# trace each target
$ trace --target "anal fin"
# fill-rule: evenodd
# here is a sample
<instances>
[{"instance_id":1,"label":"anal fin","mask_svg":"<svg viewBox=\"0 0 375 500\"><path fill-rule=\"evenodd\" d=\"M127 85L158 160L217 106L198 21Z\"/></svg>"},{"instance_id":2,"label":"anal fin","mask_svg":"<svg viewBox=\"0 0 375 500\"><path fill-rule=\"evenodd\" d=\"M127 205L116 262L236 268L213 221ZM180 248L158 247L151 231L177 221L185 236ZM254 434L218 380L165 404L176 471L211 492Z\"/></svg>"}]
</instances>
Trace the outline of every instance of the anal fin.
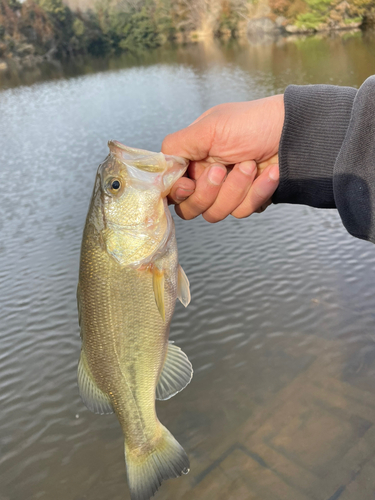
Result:
<instances>
[{"instance_id":1,"label":"anal fin","mask_svg":"<svg viewBox=\"0 0 375 500\"><path fill-rule=\"evenodd\" d=\"M78 386L80 395L87 408L94 413L99 414L110 414L114 412L110 399L105 393L98 388L93 378L89 368L84 350L82 348L78 368Z\"/></svg>"},{"instance_id":2,"label":"anal fin","mask_svg":"<svg viewBox=\"0 0 375 500\"><path fill-rule=\"evenodd\" d=\"M157 384L155 397L159 400L165 400L169 399L182 390L188 385L192 378L193 374L193 368L187 356L180 348L173 344L169 343L163 368Z\"/></svg>"}]
</instances>

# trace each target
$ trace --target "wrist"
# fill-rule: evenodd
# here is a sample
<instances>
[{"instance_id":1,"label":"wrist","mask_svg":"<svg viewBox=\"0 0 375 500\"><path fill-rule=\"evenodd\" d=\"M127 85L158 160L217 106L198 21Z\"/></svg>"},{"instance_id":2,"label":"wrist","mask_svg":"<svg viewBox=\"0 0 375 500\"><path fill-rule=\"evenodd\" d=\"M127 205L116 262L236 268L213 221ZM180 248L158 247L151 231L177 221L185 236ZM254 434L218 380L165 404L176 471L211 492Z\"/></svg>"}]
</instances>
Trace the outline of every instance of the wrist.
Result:
<instances>
[{"instance_id":1,"label":"wrist","mask_svg":"<svg viewBox=\"0 0 375 500\"><path fill-rule=\"evenodd\" d=\"M263 135L264 145L262 149L261 154L257 159L257 163L265 163L269 164L269 160L273 157L278 154L285 117L284 94L279 94L260 100L260 106L259 111L261 115L259 120L262 125L260 130L263 130ZM259 129L256 133L259 134Z\"/></svg>"}]
</instances>

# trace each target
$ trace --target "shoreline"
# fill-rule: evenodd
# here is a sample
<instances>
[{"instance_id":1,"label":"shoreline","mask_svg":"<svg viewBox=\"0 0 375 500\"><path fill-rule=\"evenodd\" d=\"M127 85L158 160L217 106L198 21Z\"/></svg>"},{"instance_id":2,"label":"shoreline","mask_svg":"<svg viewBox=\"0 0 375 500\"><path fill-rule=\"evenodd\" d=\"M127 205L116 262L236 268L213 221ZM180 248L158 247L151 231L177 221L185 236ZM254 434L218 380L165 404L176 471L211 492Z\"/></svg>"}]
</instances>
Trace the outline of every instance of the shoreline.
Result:
<instances>
[{"instance_id":1,"label":"shoreline","mask_svg":"<svg viewBox=\"0 0 375 500\"><path fill-rule=\"evenodd\" d=\"M218 49L230 51L240 49L269 50L270 47L302 43L308 40L322 41L336 39L354 39L360 37L371 39L375 38L375 30L369 29L365 31L358 29L328 30L313 33L309 32L294 34L286 33L282 34L264 33L254 39L243 33L239 37L233 38L202 36L198 39L181 43L167 43L157 48L150 50L146 49L103 56L93 56L89 54L82 54L62 59L40 56L19 59L11 58L4 63L4 59L0 59L0 90L3 90L45 81L74 78L88 74L92 74L109 71L116 71L127 67L146 66L165 62L166 53L171 64L189 61L189 53L204 53L214 60Z\"/></svg>"},{"instance_id":2,"label":"shoreline","mask_svg":"<svg viewBox=\"0 0 375 500\"><path fill-rule=\"evenodd\" d=\"M269 42L288 41L288 39L302 38L308 36L339 36L348 33L375 33L374 28L369 28L363 29L358 22L344 27L328 28L318 30L310 29L301 29L294 26L288 26L275 29L263 29L259 25L239 31L236 37L224 33L220 37L214 36L210 33L197 31L193 33L189 37L171 42L164 43L156 49L135 48L134 50L129 50L123 51L117 54L113 54L109 57L120 57L125 54L134 54L157 50L172 46L181 47L198 43L204 41L216 41L226 43L232 41L246 41L251 45L257 45ZM32 70L44 65L54 66L55 68L60 69L66 64L72 63L85 57L87 54L78 54L61 58L54 57L54 51L50 51L42 55L32 54L33 50L29 50L29 53L13 55L10 57L0 57L0 76L9 71L15 71ZM256 22L262 18L252 20Z\"/></svg>"}]
</instances>

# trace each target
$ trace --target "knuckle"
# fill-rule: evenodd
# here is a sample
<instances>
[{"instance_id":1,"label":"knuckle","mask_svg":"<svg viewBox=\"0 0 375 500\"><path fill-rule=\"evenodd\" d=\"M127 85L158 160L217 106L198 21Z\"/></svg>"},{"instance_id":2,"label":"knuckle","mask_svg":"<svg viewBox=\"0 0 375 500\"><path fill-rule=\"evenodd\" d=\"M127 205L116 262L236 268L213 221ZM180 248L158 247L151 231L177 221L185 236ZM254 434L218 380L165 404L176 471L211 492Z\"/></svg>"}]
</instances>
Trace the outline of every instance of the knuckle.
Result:
<instances>
[{"instance_id":1,"label":"knuckle","mask_svg":"<svg viewBox=\"0 0 375 500\"><path fill-rule=\"evenodd\" d=\"M239 219L243 218L243 215L238 212L234 211L236 212L232 212L231 214L234 218Z\"/></svg>"},{"instance_id":2,"label":"knuckle","mask_svg":"<svg viewBox=\"0 0 375 500\"><path fill-rule=\"evenodd\" d=\"M254 212L253 210L249 209L245 210L245 209L237 209L231 213L232 216L237 219L241 219L246 218L253 214Z\"/></svg>"},{"instance_id":3,"label":"knuckle","mask_svg":"<svg viewBox=\"0 0 375 500\"><path fill-rule=\"evenodd\" d=\"M259 201L263 200L264 196L264 194L261 188L256 185L254 185L252 189L252 194L253 198Z\"/></svg>"},{"instance_id":4,"label":"knuckle","mask_svg":"<svg viewBox=\"0 0 375 500\"><path fill-rule=\"evenodd\" d=\"M172 141L172 135L174 134L168 134L164 139L162 142L162 145L161 150L163 151L167 151Z\"/></svg>"},{"instance_id":5,"label":"knuckle","mask_svg":"<svg viewBox=\"0 0 375 500\"><path fill-rule=\"evenodd\" d=\"M197 210L199 210L199 214L200 213L208 209L209 207L209 205L203 194L197 193L195 193L194 198L195 199L191 200L192 203Z\"/></svg>"},{"instance_id":6,"label":"knuckle","mask_svg":"<svg viewBox=\"0 0 375 500\"><path fill-rule=\"evenodd\" d=\"M223 220L229 215L230 211L226 209L226 207L219 203L215 202L214 201L213 205L202 213L203 218L207 221L213 223L215 223Z\"/></svg>"},{"instance_id":7,"label":"knuckle","mask_svg":"<svg viewBox=\"0 0 375 500\"><path fill-rule=\"evenodd\" d=\"M186 220L190 220L194 218L194 216L191 216L190 213L183 208L179 205L176 205L175 207L175 211L176 213L181 219Z\"/></svg>"},{"instance_id":8,"label":"knuckle","mask_svg":"<svg viewBox=\"0 0 375 500\"><path fill-rule=\"evenodd\" d=\"M208 112L211 114L215 112L219 111L223 109L224 104L218 104L214 106L209 109Z\"/></svg>"},{"instance_id":9,"label":"knuckle","mask_svg":"<svg viewBox=\"0 0 375 500\"><path fill-rule=\"evenodd\" d=\"M207 222L212 223L216 223L223 219L215 217L210 214L206 212L204 212L203 214L202 212L202 216Z\"/></svg>"}]
</instances>

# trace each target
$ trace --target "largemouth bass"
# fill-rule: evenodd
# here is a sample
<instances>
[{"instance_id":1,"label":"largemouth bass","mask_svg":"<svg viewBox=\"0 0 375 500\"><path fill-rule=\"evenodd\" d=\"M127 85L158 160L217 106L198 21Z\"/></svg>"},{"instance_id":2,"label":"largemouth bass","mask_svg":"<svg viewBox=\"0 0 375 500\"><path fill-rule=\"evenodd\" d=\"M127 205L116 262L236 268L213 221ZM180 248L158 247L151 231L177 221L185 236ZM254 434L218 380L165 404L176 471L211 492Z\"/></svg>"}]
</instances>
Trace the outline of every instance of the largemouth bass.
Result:
<instances>
[{"instance_id":1,"label":"largemouth bass","mask_svg":"<svg viewBox=\"0 0 375 500\"><path fill-rule=\"evenodd\" d=\"M121 425L125 440L125 456L128 482L132 500L148 500L158 489L162 481L189 472L189 460L184 450L171 434L158 420L155 408L155 399L168 399L183 389L192 379L192 367L186 355L176 346L168 341L170 324L177 297L186 307L190 301L189 282L178 261L174 224L166 202L166 197L175 181L182 176L187 167L187 161L181 158L129 148L115 141L109 141L110 153L98 170L83 235L77 296L82 345L78 371L79 392L88 409L99 414L115 413Z\"/></svg>"}]
</instances>

